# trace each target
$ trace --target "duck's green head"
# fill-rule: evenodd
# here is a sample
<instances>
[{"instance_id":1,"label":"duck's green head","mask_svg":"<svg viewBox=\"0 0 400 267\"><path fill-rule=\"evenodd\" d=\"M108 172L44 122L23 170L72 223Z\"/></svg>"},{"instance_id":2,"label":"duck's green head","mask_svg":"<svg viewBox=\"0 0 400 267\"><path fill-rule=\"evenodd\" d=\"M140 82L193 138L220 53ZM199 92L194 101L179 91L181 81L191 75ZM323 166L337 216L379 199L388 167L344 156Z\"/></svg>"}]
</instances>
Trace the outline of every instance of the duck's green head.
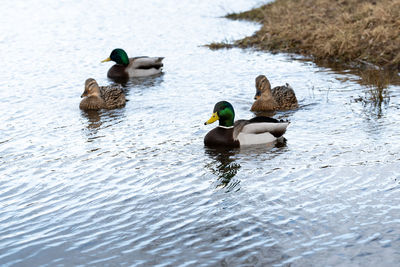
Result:
<instances>
[{"instance_id":1,"label":"duck's green head","mask_svg":"<svg viewBox=\"0 0 400 267\"><path fill-rule=\"evenodd\" d=\"M229 102L225 101L221 101L215 104L213 113L211 117L208 121L205 122L205 125L210 124L218 120L219 120L219 125L222 126L228 127L233 126L234 122L234 117L235 115L233 107Z\"/></svg>"},{"instance_id":2,"label":"duck's green head","mask_svg":"<svg viewBox=\"0 0 400 267\"><path fill-rule=\"evenodd\" d=\"M112 61L116 62L118 64L125 65L125 66L129 64L129 59L126 52L122 49L118 48L113 50L108 58L100 62L105 62Z\"/></svg>"}]
</instances>

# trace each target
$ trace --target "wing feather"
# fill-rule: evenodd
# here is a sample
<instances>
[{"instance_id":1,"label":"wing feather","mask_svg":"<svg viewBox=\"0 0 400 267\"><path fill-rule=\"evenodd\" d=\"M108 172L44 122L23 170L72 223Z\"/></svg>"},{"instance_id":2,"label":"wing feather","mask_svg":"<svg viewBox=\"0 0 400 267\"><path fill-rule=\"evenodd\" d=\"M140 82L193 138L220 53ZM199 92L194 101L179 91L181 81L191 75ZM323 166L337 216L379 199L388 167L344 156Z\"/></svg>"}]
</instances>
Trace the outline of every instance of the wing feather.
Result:
<instances>
[{"instance_id":1,"label":"wing feather","mask_svg":"<svg viewBox=\"0 0 400 267\"><path fill-rule=\"evenodd\" d=\"M262 134L268 132L272 134L273 136L278 137L282 136L286 131L287 126L288 128L289 122L261 122L259 123L250 123L246 125L242 128L242 133L255 134Z\"/></svg>"},{"instance_id":2,"label":"wing feather","mask_svg":"<svg viewBox=\"0 0 400 267\"><path fill-rule=\"evenodd\" d=\"M163 67L162 59L163 61L164 57L149 57L143 56L145 57L139 57L131 58L131 67L135 69L147 69L154 68L158 69L162 67Z\"/></svg>"}]
</instances>

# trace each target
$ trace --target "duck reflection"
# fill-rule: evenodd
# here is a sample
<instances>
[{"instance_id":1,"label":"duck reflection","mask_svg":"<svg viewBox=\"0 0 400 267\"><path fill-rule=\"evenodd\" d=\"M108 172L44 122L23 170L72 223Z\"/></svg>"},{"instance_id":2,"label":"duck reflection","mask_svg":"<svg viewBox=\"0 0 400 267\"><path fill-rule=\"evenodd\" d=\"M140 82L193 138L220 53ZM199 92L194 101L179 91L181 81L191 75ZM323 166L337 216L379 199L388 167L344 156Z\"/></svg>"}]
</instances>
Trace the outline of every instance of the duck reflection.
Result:
<instances>
[{"instance_id":1,"label":"duck reflection","mask_svg":"<svg viewBox=\"0 0 400 267\"><path fill-rule=\"evenodd\" d=\"M120 84L126 89L133 87L146 87L144 88L151 87L155 87L160 86L160 85L163 81L164 73L161 73L156 75L144 77L137 77L128 79L124 78L116 78L118 79L112 78L108 78L112 81L116 83Z\"/></svg>"},{"instance_id":2,"label":"duck reflection","mask_svg":"<svg viewBox=\"0 0 400 267\"><path fill-rule=\"evenodd\" d=\"M103 112L102 110L82 110L81 112L82 116L86 119L87 123L86 127L83 127L82 130L83 134L87 137L87 142L92 142L99 137L98 132L101 127L103 123L101 116Z\"/></svg>"},{"instance_id":3,"label":"duck reflection","mask_svg":"<svg viewBox=\"0 0 400 267\"><path fill-rule=\"evenodd\" d=\"M100 110L89 110L85 111L82 111L82 115L86 118L88 123L87 128L90 129L96 129L100 127L102 123L100 114L101 114L102 111Z\"/></svg>"},{"instance_id":4,"label":"duck reflection","mask_svg":"<svg viewBox=\"0 0 400 267\"><path fill-rule=\"evenodd\" d=\"M245 146L240 148L240 155L243 156L243 159L245 163L247 160L251 160L262 155L268 155L267 159L272 159L278 156L286 151L287 145L287 139L283 137L276 139L275 141L261 146L257 145L253 146Z\"/></svg>"},{"instance_id":5,"label":"duck reflection","mask_svg":"<svg viewBox=\"0 0 400 267\"><path fill-rule=\"evenodd\" d=\"M205 165L214 175L218 176L218 182L216 186L218 188L227 188L227 191L231 191L233 190L237 191L241 188L237 187L240 183L240 181L235 181L231 183L232 179L237 173L241 167L240 164L235 162L234 155L240 151L239 149L233 149L211 148L206 148L205 152L213 161Z\"/></svg>"},{"instance_id":6,"label":"duck reflection","mask_svg":"<svg viewBox=\"0 0 400 267\"><path fill-rule=\"evenodd\" d=\"M286 150L288 140L282 137L273 142L259 146L246 146L239 148L211 148L205 147L205 153L212 161L204 166L211 171L211 172L218 177L216 184L216 188L226 188L227 192L240 190L240 180L234 179L234 178L241 168L240 164L236 162L235 156L239 154L245 157L242 159L246 162L246 158L251 158L268 153L269 157L273 158L279 155Z\"/></svg>"},{"instance_id":7,"label":"duck reflection","mask_svg":"<svg viewBox=\"0 0 400 267\"><path fill-rule=\"evenodd\" d=\"M82 117L86 119L87 123L86 127L82 129L87 138L87 142L91 142L95 139L100 138L99 131L104 128L106 128L111 125L119 123L124 117L124 109L117 109L113 110L95 110L81 111Z\"/></svg>"},{"instance_id":8,"label":"duck reflection","mask_svg":"<svg viewBox=\"0 0 400 267\"><path fill-rule=\"evenodd\" d=\"M378 119L382 117L389 106L390 102L390 93L388 88L391 83L395 83L397 76L390 72L382 70L366 70L360 73L360 79L359 83L367 88L367 90L365 90L364 97L360 97L354 101L357 102L361 102L363 106L366 116Z\"/></svg>"}]
</instances>

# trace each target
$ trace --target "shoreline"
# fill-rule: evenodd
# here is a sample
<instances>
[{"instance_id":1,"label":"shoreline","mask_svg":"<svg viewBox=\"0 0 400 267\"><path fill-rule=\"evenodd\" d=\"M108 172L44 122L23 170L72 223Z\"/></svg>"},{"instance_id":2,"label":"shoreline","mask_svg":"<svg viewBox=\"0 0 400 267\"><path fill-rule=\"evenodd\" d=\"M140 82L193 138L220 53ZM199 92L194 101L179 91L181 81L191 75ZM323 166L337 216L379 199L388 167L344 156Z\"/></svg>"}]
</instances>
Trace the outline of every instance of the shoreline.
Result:
<instances>
[{"instance_id":1,"label":"shoreline","mask_svg":"<svg viewBox=\"0 0 400 267\"><path fill-rule=\"evenodd\" d=\"M314 61L329 62L349 67L356 67L366 69L375 68L400 72L400 20L396 14L400 14L400 3L393 0L369 1L347 0L318 0L314 1L306 0L293 1L287 0L277 0L245 12L228 14L224 17L235 20L246 20L261 23L261 28L252 35L230 43L223 42L206 45L211 49L230 48L234 47L247 48L253 48L274 53L282 52L299 54L303 56L312 58Z\"/></svg>"}]
</instances>

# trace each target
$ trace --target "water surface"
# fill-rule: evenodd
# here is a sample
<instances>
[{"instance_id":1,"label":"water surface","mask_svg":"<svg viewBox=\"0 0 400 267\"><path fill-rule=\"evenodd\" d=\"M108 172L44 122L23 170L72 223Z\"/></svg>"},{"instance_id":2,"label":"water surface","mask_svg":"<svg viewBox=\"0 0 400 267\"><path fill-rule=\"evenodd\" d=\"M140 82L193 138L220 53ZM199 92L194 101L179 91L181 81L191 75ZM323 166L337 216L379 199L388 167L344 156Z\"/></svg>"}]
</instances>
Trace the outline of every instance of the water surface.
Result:
<instances>
[{"instance_id":1,"label":"water surface","mask_svg":"<svg viewBox=\"0 0 400 267\"><path fill-rule=\"evenodd\" d=\"M370 100L372 89L356 82L358 78L349 72L341 73L284 55L237 49L212 51L202 46L213 41L238 39L258 29L258 24L221 19L225 13L245 10L257 5L259 1L101 1L94 4L90 1L55 2L51 1L18 0L1 3L0 48L2 52L0 130L0 264L4 266L108 265L151 266L307 266L315 265L394 266L400 261L400 134L400 86L392 85L385 89L385 100L379 104ZM223 151L203 147L203 136L215 126L204 126L218 100L228 100L234 105L237 118L249 118L254 115L249 110L253 101L255 76L264 73L274 86L288 82L294 87L301 106L298 110L278 113L274 116L292 121L282 143ZM144 79L133 79L124 85L129 101L125 108L110 111L84 112L78 108L85 79L93 76L101 85L114 83L105 77L110 64L99 64L116 47L123 47L130 56L165 56L164 74Z\"/></svg>"}]
</instances>

